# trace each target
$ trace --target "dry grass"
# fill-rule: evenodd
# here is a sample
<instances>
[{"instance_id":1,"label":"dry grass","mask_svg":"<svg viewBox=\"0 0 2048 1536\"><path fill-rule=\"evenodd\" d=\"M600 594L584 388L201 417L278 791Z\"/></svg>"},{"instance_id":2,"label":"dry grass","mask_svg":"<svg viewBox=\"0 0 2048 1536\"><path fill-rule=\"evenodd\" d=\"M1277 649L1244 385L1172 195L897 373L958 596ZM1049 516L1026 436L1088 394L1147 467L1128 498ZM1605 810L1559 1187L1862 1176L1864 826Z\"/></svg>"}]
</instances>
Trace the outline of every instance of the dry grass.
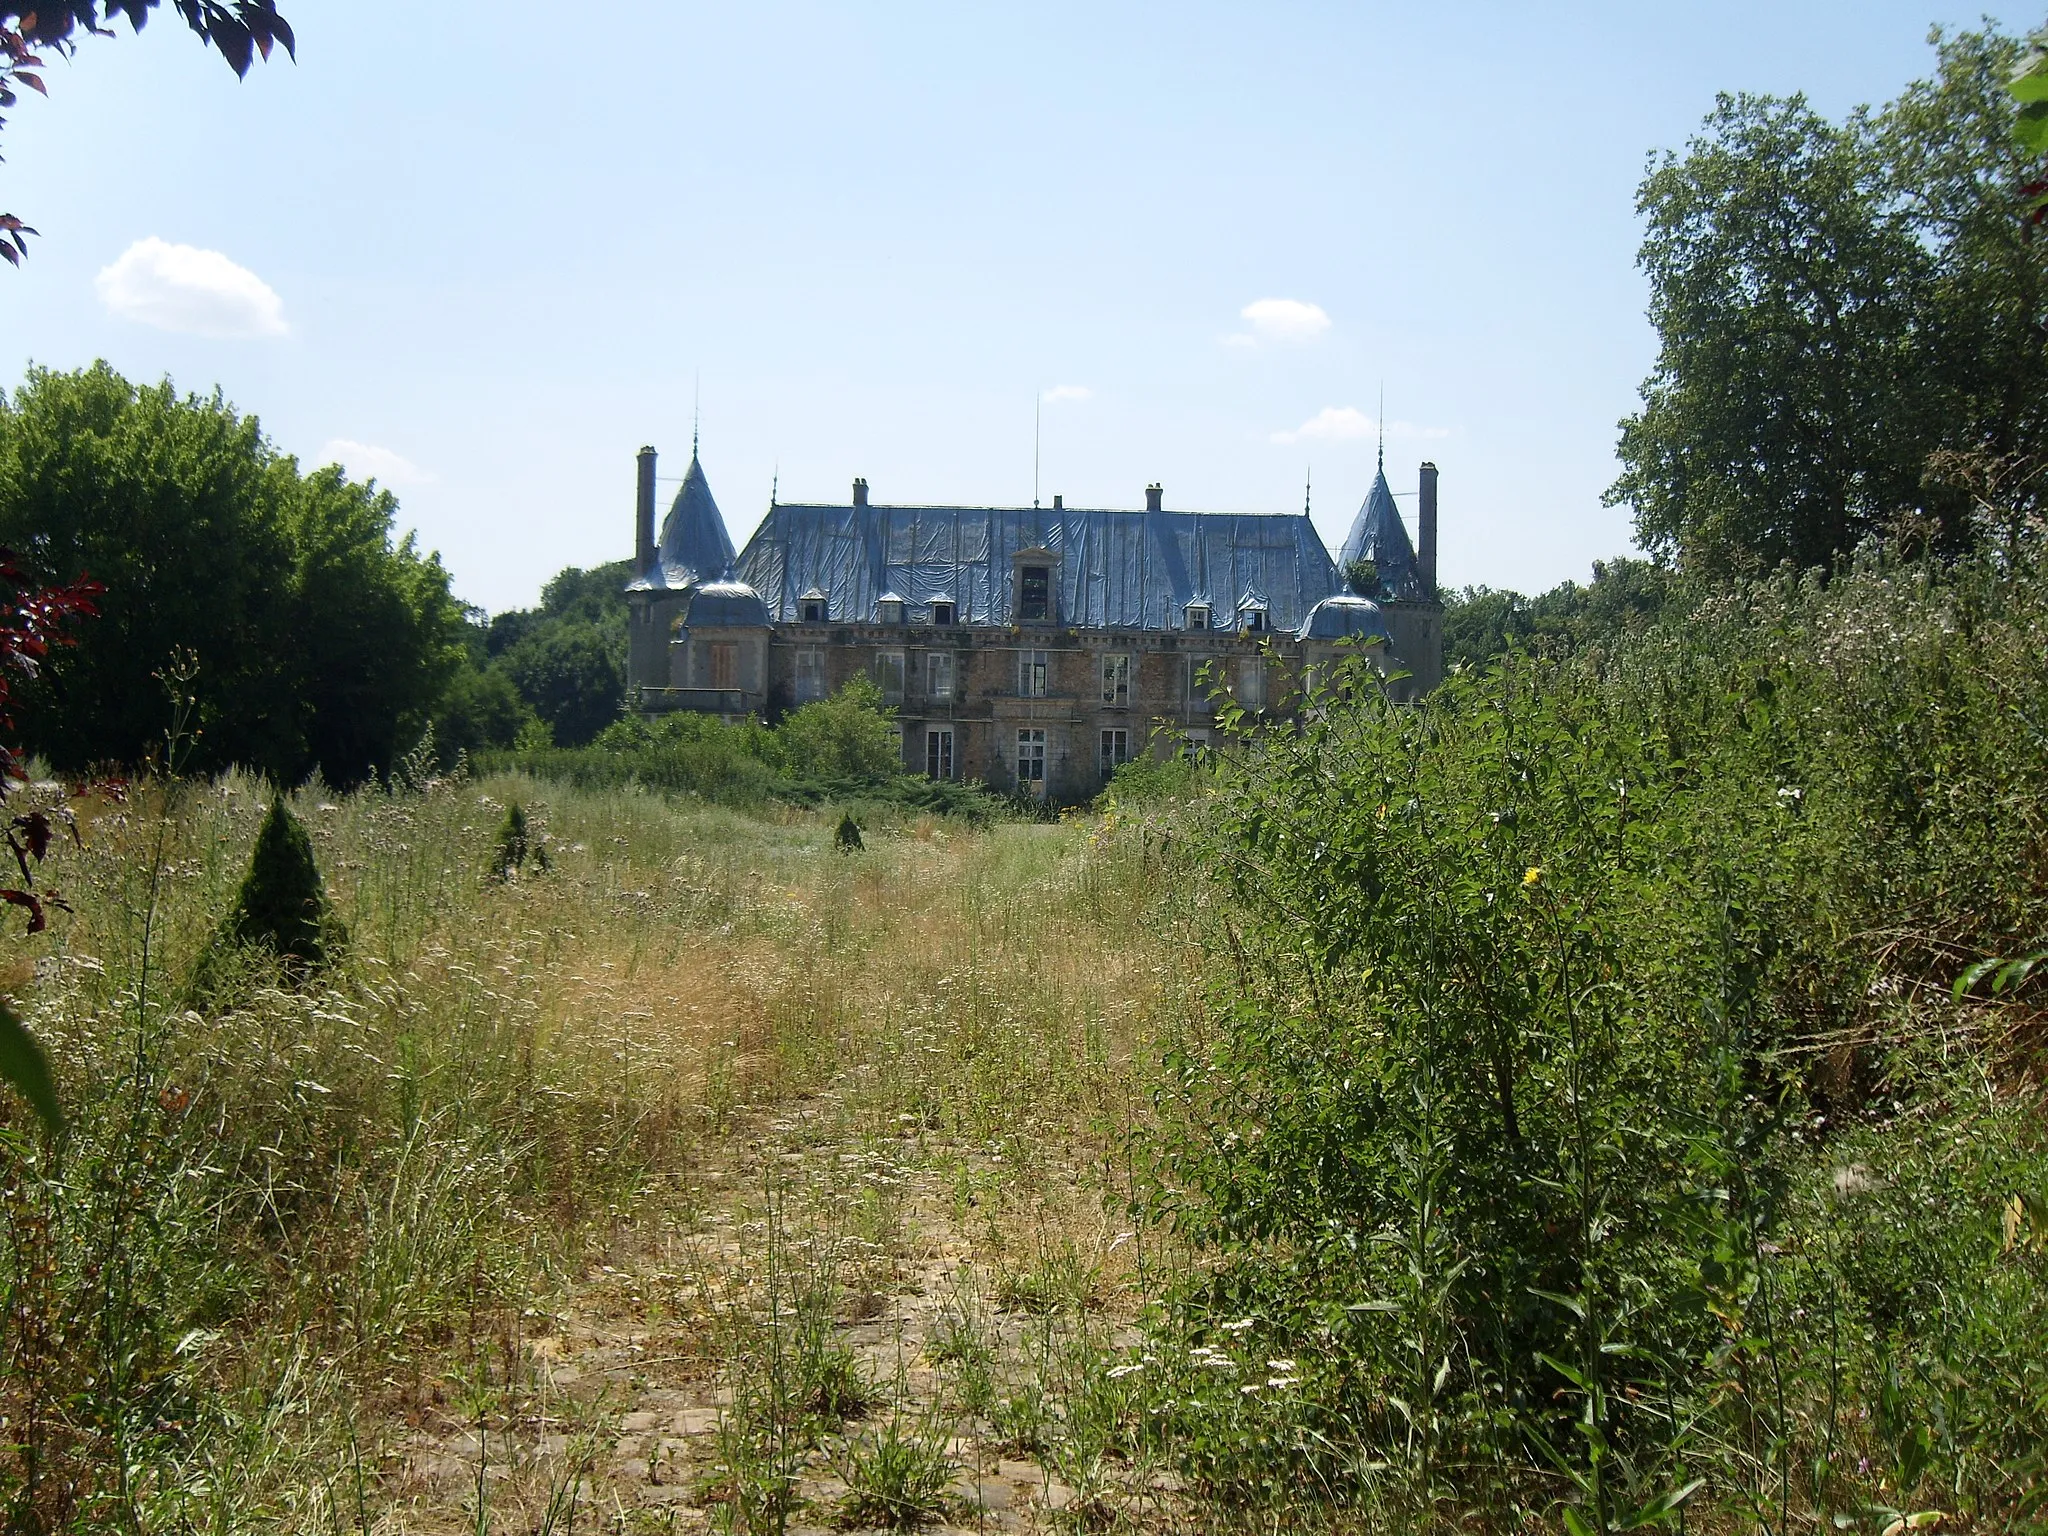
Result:
<instances>
[{"instance_id":1,"label":"dry grass","mask_svg":"<svg viewBox=\"0 0 2048 1536\"><path fill-rule=\"evenodd\" d=\"M510 780L440 782L409 793L297 797L352 941L345 963L311 989L252 973L235 1008L189 1009L184 982L231 897L264 806L260 784L235 778L103 808L50 872L78 909L49 936L6 942L36 973L21 998L56 1060L75 1124L58 1147L8 1127L7 1415L22 1430L3 1485L21 1524L207 1529L564 1530L569 1516L610 1529L681 1529L708 1517L746 1524L749 1484L772 1441L792 1508L895 1507L867 1481L940 1454L962 1474L943 1507L1022 1521L1025 1505L1087 1498L1022 1454L1031 1400L1135 1310L1140 1250L1122 1215L1125 1130L1142 1120L1148 1039L1180 1002L1184 969L1141 922L1156 874L1140 841L1078 822L971 831L921 818L872 827L865 853L832 851L834 813L755 817ZM512 797L547 835L552 871L507 885L483 877L492 835ZM824 1372L868 1398L866 1429L822 1411L846 1401L801 1372Z\"/></svg>"}]
</instances>

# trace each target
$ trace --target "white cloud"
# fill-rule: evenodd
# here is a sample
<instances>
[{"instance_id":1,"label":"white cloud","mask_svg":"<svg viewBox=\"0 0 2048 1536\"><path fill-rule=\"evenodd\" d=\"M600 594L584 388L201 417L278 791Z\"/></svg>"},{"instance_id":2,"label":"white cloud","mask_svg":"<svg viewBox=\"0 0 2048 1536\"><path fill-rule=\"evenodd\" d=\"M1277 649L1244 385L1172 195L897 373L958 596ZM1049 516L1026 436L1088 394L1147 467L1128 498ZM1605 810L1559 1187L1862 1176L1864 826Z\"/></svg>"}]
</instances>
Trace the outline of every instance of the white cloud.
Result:
<instances>
[{"instance_id":1,"label":"white cloud","mask_svg":"<svg viewBox=\"0 0 2048 1536\"><path fill-rule=\"evenodd\" d=\"M1233 334L1223 338L1228 346L1249 347L1265 343L1305 343L1315 340L1331 327L1330 317L1319 305L1293 299L1263 298L1246 305L1239 314L1251 327L1250 332Z\"/></svg>"},{"instance_id":2,"label":"white cloud","mask_svg":"<svg viewBox=\"0 0 2048 1536\"><path fill-rule=\"evenodd\" d=\"M1270 433L1269 441L1285 444L1307 441L1327 441L1336 442L1372 439L1380 436L1380 423L1353 406L1324 408L1297 429ZM1450 436L1448 428L1422 426L1404 421L1385 422L1385 436L1398 440L1440 439Z\"/></svg>"},{"instance_id":3,"label":"white cloud","mask_svg":"<svg viewBox=\"0 0 2048 1536\"><path fill-rule=\"evenodd\" d=\"M288 334L279 296L261 279L220 252L167 242L153 236L137 241L98 273L95 286L102 302L116 316L172 331L221 338L273 337Z\"/></svg>"},{"instance_id":4,"label":"white cloud","mask_svg":"<svg viewBox=\"0 0 2048 1536\"><path fill-rule=\"evenodd\" d=\"M374 478L389 487L400 488L434 483L436 476L394 451L383 447L337 438L326 443L320 451L320 462L339 464L353 479L362 480Z\"/></svg>"},{"instance_id":5,"label":"white cloud","mask_svg":"<svg viewBox=\"0 0 2048 1536\"><path fill-rule=\"evenodd\" d=\"M1041 398L1046 404L1064 401L1084 401L1091 398L1092 392L1087 386L1068 384L1063 384L1045 391Z\"/></svg>"}]
</instances>

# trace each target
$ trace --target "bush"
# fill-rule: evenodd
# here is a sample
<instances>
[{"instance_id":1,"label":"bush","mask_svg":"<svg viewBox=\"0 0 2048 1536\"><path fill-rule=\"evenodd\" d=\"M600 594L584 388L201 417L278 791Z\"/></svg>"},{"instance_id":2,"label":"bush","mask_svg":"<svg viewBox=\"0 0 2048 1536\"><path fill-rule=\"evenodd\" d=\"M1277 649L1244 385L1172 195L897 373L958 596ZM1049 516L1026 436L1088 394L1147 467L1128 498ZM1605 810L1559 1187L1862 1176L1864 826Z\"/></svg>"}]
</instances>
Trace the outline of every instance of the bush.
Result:
<instances>
[{"instance_id":1,"label":"bush","mask_svg":"<svg viewBox=\"0 0 2048 1536\"><path fill-rule=\"evenodd\" d=\"M288 974L304 977L324 967L346 938L346 930L331 911L307 832L279 795L272 802L253 849L250 866L232 908L202 966L203 977L216 974L226 951L235 947L265 951L281 962Z\"/></svg>"},{"instance_id":2,"label":"bush","mask_svg":"<svg viewBox=\"0 0 2048 1536\"><path fill-rule=\"evenodd\" d=\"M2048 1366L2007 1352L2048 1323L2048 1269L2002 1235L2014 1192L2048 1189L2024 1034L1949 1001L1948 986L1975 955L2018 953L2048 926L2048 694L2037 652L2048 618L2040 541L1952 568L1897 561L1873 547L1831 584L1793 572L1712 592L1694 608L1569 659L1518 658L1450 681L1421 707L1392 705L1364 672L1337 678L1298 728L1264 730L1218 760L1219 792L1197 806L1189 876L1213 870L1214 952L1229 956L1208 1019L1175 1050L1157 1190L1186 1238L1212 1254L1176 1296L1184 1337L1242 1374L1261 1360L1304 1363L1234 1403L1190 1387L1162 1405L1196 1473L1219 1483L1281 1488L1305 1455L1338 1487L1378 1461L1416 1513L1444 1498L1564 1504L1585 1528L1663 1520L1687 1484L1776 1524L1849 1509L1969 1508L1996 1524L2025 1498Z\"/></svg>"}]
</instances>

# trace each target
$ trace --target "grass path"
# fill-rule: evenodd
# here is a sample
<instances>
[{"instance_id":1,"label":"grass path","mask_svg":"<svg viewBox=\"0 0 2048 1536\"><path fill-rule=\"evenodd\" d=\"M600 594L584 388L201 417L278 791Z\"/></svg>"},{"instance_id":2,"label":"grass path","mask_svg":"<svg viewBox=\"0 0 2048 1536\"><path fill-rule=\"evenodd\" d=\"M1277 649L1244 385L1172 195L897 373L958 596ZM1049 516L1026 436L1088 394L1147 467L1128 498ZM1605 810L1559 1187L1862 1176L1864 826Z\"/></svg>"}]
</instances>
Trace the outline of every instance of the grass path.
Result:
<instances>
[{"instance_id":1,"label":"grass path","mask_svg":"<svg viewBox=\"0 0 2048 1536\"><path fill-rule=\"evenodd\" d=\"M922 822L779 885L764 878L741 898L776 915L701 927L686 943L645 945L576 982L583 1007L635 1020L661 1071L684 1073L699 1128L686 1167L597 1240L559 1293L511 1312L494 1346L432 1384L394 1448L383 1530L466 1533L487 1530L564 1530L572 1493L581 1529L672 1532L723 1523L772 1525L779 1492L790 1529L843 1528L915 1515L975 1531L1035 1529L1062 1512L1155 1507L1171 1479L1088 1454L1064 1425L1066 1387L1130 1332L1140 1241L1118 1211L1119 1133L1138 1111L1137 1064L1167 991L1168 960L1134 920L1144 870L1085 826L1008 827L970 836ZM579 1030L578 995L553 1021L565 1040Z\"/></svg>"}]
</instances>

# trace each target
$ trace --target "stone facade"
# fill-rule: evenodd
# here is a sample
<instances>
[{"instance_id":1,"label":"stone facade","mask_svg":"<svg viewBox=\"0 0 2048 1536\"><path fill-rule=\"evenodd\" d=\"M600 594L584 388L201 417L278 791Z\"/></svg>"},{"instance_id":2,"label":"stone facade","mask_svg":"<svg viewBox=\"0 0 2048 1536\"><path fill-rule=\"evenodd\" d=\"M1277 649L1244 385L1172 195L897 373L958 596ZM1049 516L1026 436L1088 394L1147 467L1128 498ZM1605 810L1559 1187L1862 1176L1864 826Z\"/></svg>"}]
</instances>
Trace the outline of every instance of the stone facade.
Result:
<instances>
[{"instance_id":1,"label":"stone facade","mask_svg":"<svg viewBox=\"0 0 2048 1536\"><path fill-rule=\"evenodd\" d=\"M1220 695L1253 712L1282 717L1297 710L1305 678L1361 647L1382 668L1408 671L1407 694L1431 689L1441 677L1442 614L1434 595L1435 469L1423 467L1422 556L1409 545L1382 472L1346 545L1347 560L1370 559L1383 574L1378 601L1350 595L1304 515L1167 513L1153 487L1144 512L890 507L871 504L864 481L847 507L773 507L745 551L734 557L695 456L658 542L652 537L652 450L643 450L639 538L642 569L629 586L631 700L649 714L681 709L771 719L860 678L873 679L897 714L906 769L1074 802L1096 794L1119 762L1211 739Z\"/></svg>"}]
</instances>

